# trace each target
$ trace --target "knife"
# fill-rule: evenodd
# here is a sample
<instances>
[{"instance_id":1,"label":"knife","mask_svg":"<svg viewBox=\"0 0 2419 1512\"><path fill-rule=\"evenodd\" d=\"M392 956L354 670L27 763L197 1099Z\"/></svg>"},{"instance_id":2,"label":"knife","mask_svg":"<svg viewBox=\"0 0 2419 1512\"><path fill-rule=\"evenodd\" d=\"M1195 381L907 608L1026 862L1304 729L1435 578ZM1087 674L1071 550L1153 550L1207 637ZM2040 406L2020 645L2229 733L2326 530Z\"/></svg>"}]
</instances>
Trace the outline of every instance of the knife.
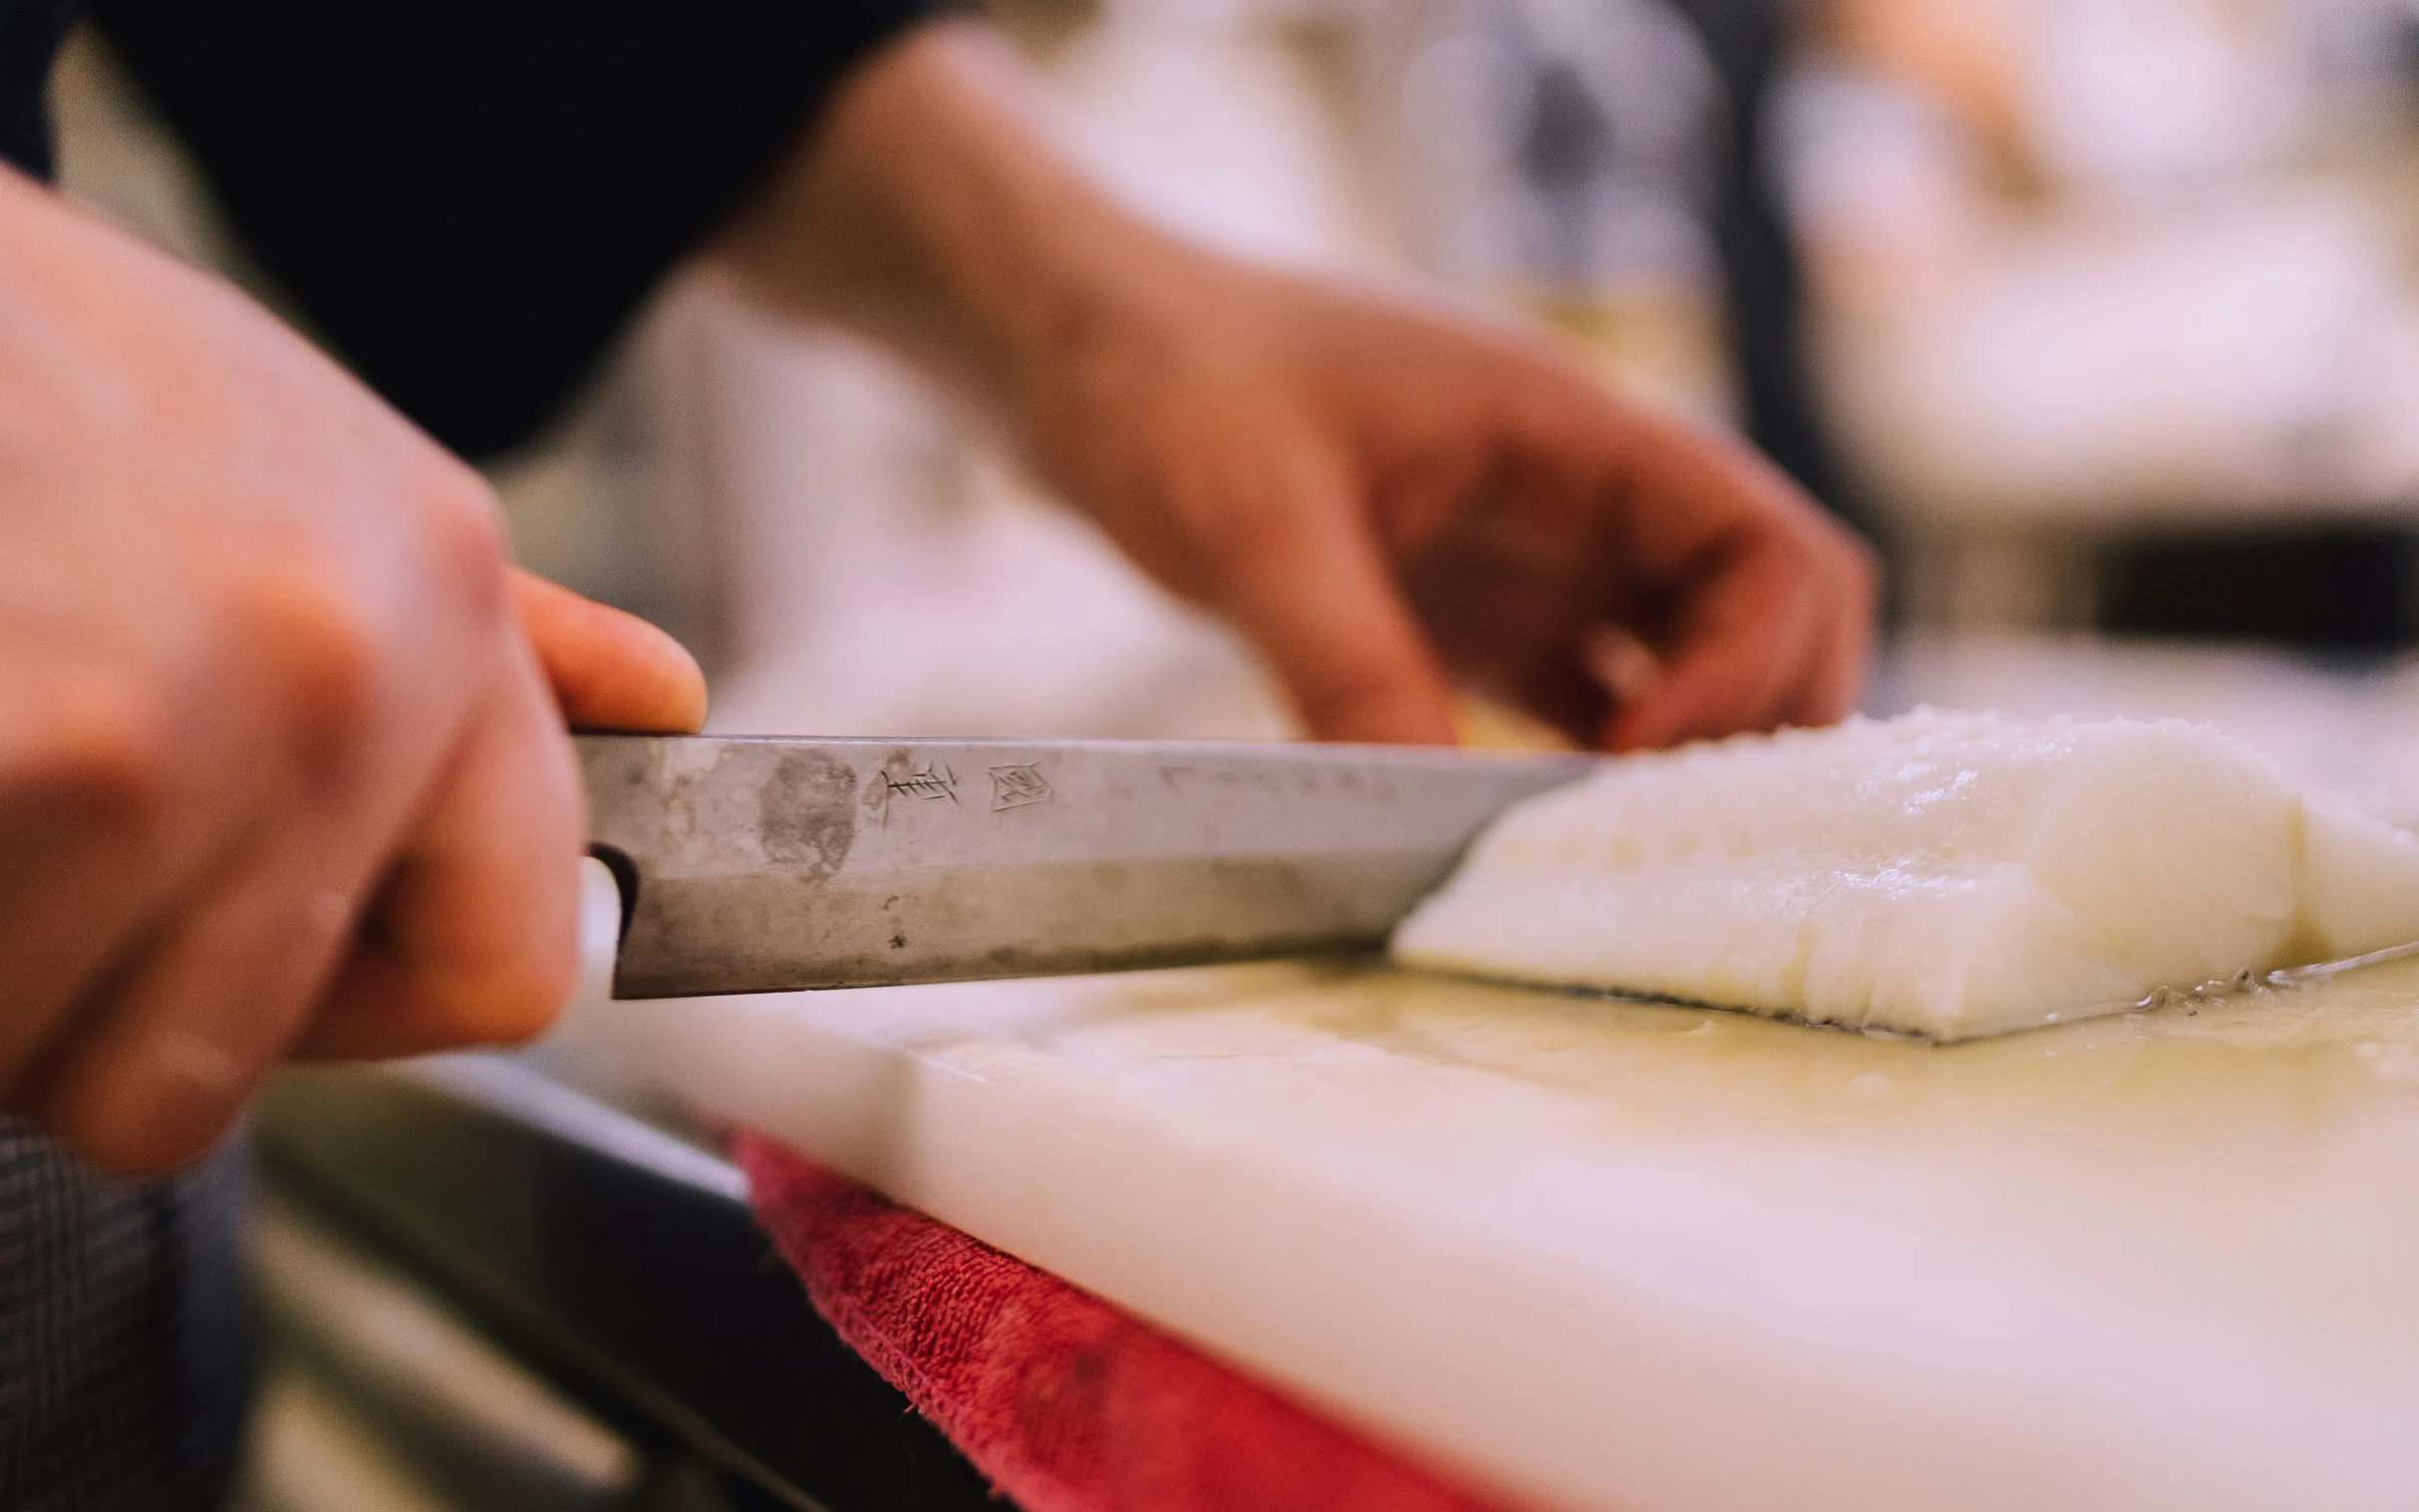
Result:
<instances>
[{"instance_id":1,"label":"knife","mask_svg":"<svg viewBox=\"0 0 2419 1512\"><path fill-rule=\"evenodd\" d=\"M1445 875L1474 835L1509 803L1584 775L1599 758L1582 756L1490 756L1403 748L1260 744L932 741L587 736L576 740L591 808L591 850L614 874L623 910L612 996L640 998L1049 975L1216 962L1373 947Z\"/></svg>"}]
</instances>

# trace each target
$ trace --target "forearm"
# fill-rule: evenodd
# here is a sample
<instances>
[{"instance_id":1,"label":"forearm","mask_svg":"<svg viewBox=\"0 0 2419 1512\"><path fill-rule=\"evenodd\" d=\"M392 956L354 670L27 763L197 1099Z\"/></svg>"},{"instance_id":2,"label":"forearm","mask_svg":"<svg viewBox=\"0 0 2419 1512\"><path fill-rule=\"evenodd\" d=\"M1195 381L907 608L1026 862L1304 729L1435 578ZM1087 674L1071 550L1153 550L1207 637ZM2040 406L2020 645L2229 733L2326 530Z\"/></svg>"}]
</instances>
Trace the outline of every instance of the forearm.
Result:
<instances>
[{"instance_id":1,"label":"forearm","mask_svg":"<svg viewBox=\"0 0 2419 1512\"><path fill-rule=\"evenodd\" d=\"M1173 245L1084 179L1045 138L1022 66L989 28L971 21L946 21L925 25L861 65L818 124L735 217L712 251L754 296L786 313L854 331L907 358L988 411L1014 410L1040 354L1070 351L1131 292L1147 287Z\"/></svg>"}]
</instances>

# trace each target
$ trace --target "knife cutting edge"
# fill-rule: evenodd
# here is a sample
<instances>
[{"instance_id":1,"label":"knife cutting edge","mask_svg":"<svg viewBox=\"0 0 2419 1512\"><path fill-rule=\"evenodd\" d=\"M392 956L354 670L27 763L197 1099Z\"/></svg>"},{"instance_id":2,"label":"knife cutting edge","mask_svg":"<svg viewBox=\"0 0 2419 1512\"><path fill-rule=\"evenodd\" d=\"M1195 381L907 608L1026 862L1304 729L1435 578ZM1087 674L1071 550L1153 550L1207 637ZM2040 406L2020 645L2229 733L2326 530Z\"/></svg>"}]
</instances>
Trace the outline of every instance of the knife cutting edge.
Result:
<instances>
[{"instance_id":1,"label":"knife cutting edge","mask_svg":"<svg viewBox=\"0 0 2419 1512\"><path fill-rule=\"evenodd\" d=\"M1479 830L1509 803L1584 775L1597 756L1477 755L1405 748L1274 744L935 741L586 736L576 740L591 808L591 851L613 871L623 910L613 996L640 998L1018 977L1219 962L1373 947L1442 878Z\"/></svg>"}]
</instances>

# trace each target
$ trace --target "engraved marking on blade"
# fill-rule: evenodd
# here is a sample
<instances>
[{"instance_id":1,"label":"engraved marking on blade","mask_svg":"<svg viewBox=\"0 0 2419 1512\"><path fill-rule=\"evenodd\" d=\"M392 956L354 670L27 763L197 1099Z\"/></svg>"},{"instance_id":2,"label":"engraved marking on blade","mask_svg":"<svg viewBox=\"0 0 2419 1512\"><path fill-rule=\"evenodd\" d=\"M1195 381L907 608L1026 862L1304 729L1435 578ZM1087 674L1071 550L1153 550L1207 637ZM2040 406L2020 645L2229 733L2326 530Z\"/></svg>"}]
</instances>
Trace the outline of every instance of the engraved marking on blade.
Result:
<instances>
[{"instance_id":1,"label":"engraved marking on blade","mask_svg":"<svg viewBox=\"0 0 2419 1512\"><path fill-rule=\"evenodd\" d=\"M953 803L957 801L954 774L946 763L929 762L903 776L889 772L884 772L884 780L892 793L905 793L923 800L947 799Z\"/></svg>"},{"instance_id":2,"label":"engraved marking on blade","mask_svg":"<svg viewBox=\"0 0 2419 1512\"><path fill-rule=\"evenodd\" d=\"M1054 797L1053 789L1034 763L995 766L989 768L994 788L993 812L1001 811L1044 802Z\"/></svg>"},{"instance_id":3,"label":"engraved marking on blade","mask_svg":"<svg viewBox=\"0 0 2419 1512\"><path fill-rule=\"evenodd\" d=\"M958 802L955 771L945 762L928 759L918 763L907 751L893 753L868 788L865 798L867 807L878 810L883 826L887 827L890 804L894 798L902 795L929 802L945 800L955 806Z\"/></svg>"}]
</instances>

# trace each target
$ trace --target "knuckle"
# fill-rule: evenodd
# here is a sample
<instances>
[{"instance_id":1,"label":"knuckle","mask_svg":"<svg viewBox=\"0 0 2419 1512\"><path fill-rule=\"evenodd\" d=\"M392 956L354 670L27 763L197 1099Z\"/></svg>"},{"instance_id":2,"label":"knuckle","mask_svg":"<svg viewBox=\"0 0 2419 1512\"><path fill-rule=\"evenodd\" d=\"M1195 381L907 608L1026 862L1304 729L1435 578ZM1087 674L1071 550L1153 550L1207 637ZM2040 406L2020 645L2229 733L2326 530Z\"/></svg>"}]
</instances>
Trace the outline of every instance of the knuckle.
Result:
<instances>
[{"instance_id":1,"label":"knuckle","mask_svg":"<svg viewBox=\"0 0 2419 1512\"><path fill-rule=\"evenodd\" d=\"M271 569L251 573L236 591L235 613L242 634L256 652L285 702L289 731L311 764L342 760L371 732L391 678L386 641L364 601L328 573Z\"/></svg>"},{"instance_id":2,"label":"knuckle","mask_svg":"<svg viewBox=\"0 0 2419 1512\"><path fill-rule=\"evenodd\" d=\"M189 1037L159 1036L81 1075L34 1108L29 1121L65 1143L105 1173L128 1177L151 1177L171 1172L203 1156L231 1126L251 1081L243 1066L224 1050Z\"/></svg>"},{"instance_id":3,"label":"knuckle","mask_svg":"<svg viewBox=\"0 0 2419 1512\"><path fill-rule=\"evenodd\" d=\"M430 568L439 586L475 621L484 624L501 623L508 611L507 567L508 550L500 512L487 485L474 471L450 461L423 487L421 513L428 544Z\"/></svg>"},{"instance_id":4,"label":"knuckle","mask_svg":"<svg viewBox=\"0 0 2419 1512\"><path fill-rule=\"evenodd\" d=\"M29 741L8 759L5 780L17 797L54 806L84 821L116 830L154 823L168 803L175 761L171 732L173 722L161 691L145 679L112 669L89 668L69 671L54 679L41 698L22 707Z\"/></svg>"}]
</instances>

